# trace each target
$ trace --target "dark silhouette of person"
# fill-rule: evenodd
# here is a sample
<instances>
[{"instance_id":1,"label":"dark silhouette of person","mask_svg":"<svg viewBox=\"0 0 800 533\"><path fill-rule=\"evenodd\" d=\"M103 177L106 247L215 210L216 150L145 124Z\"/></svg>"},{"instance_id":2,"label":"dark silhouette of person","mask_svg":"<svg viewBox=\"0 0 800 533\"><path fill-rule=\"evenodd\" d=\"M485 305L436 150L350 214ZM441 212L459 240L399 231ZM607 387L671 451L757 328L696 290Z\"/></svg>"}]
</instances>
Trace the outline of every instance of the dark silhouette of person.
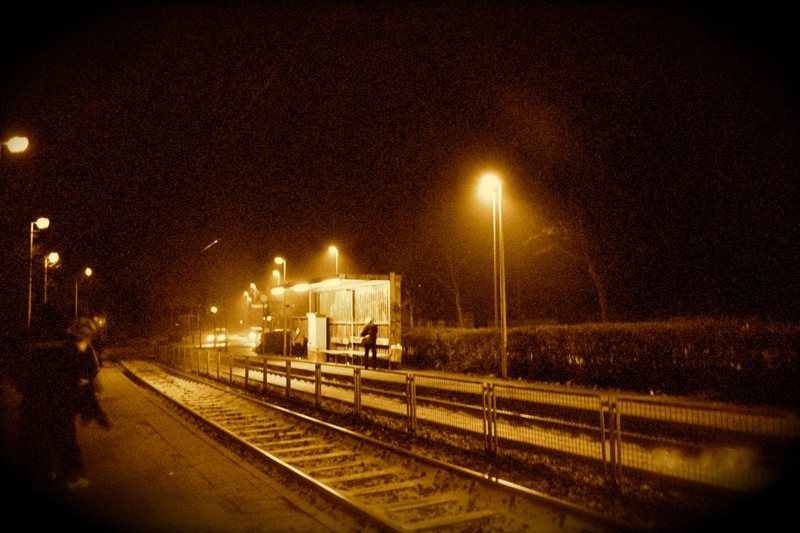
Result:
<instances>
[{"instance_id":1,"label":"dark silhouette of person","mask_svg":"<svg viewBox=\"0 0 800 533\"><path fill-rule=\"evenodd\" d=\"M371 317L366 317L366 323L360 334L365 351L364 356L364 367L369 369L371 361L373 369L377 369L377 342L378 328Z\"/></svg>"},{"instance_id":2,"label":"dark silhouette of person","mask_svg":"<svg viewBox=\"0 0 800 533\"><path fill-rule=\"evenodd\" d=\"M91 338L96 330L88 319L78 320L71 325L52 309L44 307L37 321L33 323L20 352L13 383L20 395L19 412L19 464L22 474L34 488L45 492L60 488L77 489L89 486L77 437L76 418L79 413L84 421L95 420L107 429L110 424L96 397L93 382L98 370L96 355L91 347Z\"/></svg>"}]
</instances>

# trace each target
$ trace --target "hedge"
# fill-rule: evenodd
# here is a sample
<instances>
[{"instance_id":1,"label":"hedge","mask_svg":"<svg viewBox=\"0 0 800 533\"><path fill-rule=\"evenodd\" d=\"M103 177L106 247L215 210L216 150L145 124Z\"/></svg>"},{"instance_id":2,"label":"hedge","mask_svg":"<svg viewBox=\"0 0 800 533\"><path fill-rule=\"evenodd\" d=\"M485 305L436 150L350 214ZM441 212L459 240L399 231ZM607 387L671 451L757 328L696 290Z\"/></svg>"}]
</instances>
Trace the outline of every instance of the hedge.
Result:
<instances>
[{"instance_id":1,"label":"hedge","mask_svg":"<svg viewBox=\"0 0 800 533\"><path fill-rule=\"evenodd\" d=\"M795 408L800 406L800 326L759 320L712 320L708 319L637 323L607 323L572 325L546 325L507 329L507 366L509 378L537 382L571 384L584 387L617 390L623 392L701 397L708 400L744 404ZM457 328L415 328L403 332L403 365L407 368L496 376L500 374L500 333L492 328L469 329Z\"/></svg>"}]
</instances>

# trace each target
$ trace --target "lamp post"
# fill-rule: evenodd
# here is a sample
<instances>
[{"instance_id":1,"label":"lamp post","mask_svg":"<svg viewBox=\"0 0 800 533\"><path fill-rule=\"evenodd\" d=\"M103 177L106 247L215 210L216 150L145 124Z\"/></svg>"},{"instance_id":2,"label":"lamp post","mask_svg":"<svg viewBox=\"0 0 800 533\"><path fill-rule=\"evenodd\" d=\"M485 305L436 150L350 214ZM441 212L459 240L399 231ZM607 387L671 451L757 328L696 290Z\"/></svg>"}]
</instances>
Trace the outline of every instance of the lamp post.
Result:
<instances>
[{"instance_id":1,"label":"lamp post","mask_svg":"<svg viewBox=\"0 0 800 533\"><path fill-rule=\"evenodd\" d=\"M75 319L79 318L78 317L78 300L79 302L78 295L79 291L78 291L80 276L77 276L75 283ZM83 272L86 278L92 277L93 272L91 268L87 267Z\"/></svg>"},{"instance_id":2,"label":"lamp post","mask_svg":"<svg viewBox=\"0 0 800 533\"><path fill-rule=\"evenodd\" d=\"M47 287L48 283L47 278L47 273L49 265L54 265L59 262L60 257L57 252L53 252L44 258L44 280L43 303L46 304L47 302Z\"/></svg>"},{"instance_id":3,"label":"lamp post","mask_svg":"<svg viewBox=\"0 0 800 533\"><path fill-rule=\"evenodd\" d=\"M252 327L253 320L252 317L252 308L253 296L250 295L249 291L244 291L243 294L244 301L246 308L246 315L248 327Z\"/></svg>"},{"instance_id":4,"label":"lamp post","mask_svg":"<svg viewBox=\"0 0 800 533\"><path fill-rule=\"evenodd\" d=\"M217 343L216 320L216 314L218 310L216 306L213 306L209 309L213 316L213 328L212 333L214 350L216 351L217 349Z\"/></svg>"},{"instance_id":5,"label":"lamp post","mask_svg":"<svg viewBox=\"0 0 800 533\"><path fill-rule=\"evenodd\" d=\"M265 331L267 318L268 300L267 294L263 293L259 295L262 308L262 315L261 324L262 332Z\"/></svg>"},{"instance_id":6,"label":"lamp post","mask_svg":"<svg viewBox=\"0 0 800 533\"><path fill-rule=\"evenodd\" d=\"M244 292L247 297L248 301L248 321L252 327L254 322L253 317L253 313L252 311L254 303L259 297L259 292L254 282L249 283L250 292Z\"/></svg>"},{"instance_id":7,"label":"lamp post","mask_svg":"<svg viewBox=\"0 0 800 533\"><path fill-rule=\"evenodd\" d=\"M286 293L285 289L286 279L286 260L281 257L276 257L274 260L275 263L283 266L283 285L284 285L282 293L282 309L283 337L283 356L286 357L287 353L286 309Z\"/></svg>"},{"instance_id":8,"label":"lamp post","mask_svg":"<svg viewBox=\"0 0 800 533\"><path fill-rule=\"evenodd\" d=\"M328 248L329 253L331 253L335 255L335 273L338 278L339 274L339 252L337 247L332 245Z\"/></svg>"},{"instance_id":9,"label":"lamp post","mask_svg":"<svg viewBox=\"0 0 800 533\"><path fill-rule=\"evenodd\" d=\"M1 144L6 146L10 153L17 153L25 151L28 147L29 143L28 139L25 137L16 136L11 138L7 141L0 143ZM0 149L0 158L2 155L2 149Z\"/></svg>"},{"instance_id":10,"label":"lamp post","mask_svg":"<svg viewBox=\"0 0 800 533\"><path fill-rule=\"evenodd\" d=\"M275 292L277 288L280 288L281 282L281 272L277 269L272 270L272 274L275 280L275 286L276 287L271 290L271 294L276 295L278 294ZM272 331L272 324L270 324L270 331Z\"/></svg>"},{"instance_id":11,"label":"lamp post","mask_svg":"<svg viewBox=\"0 0 800 533\"><path fill-rule=\"evenodd\" d=\"M49 227L50 219L43 217L39 217L36 221L31 223L30 228L29 266L29 280L28 303L27 328L30 329L31 322L32 302L33 256L33 238L35 233Z\"/></svg>"},{"instance_id":12,"label":"lamp post","mask_svg":"<svg viewBox=\"0 0 800 533\"><path fill-rule=\"evenodd\" d=\"M499 301L501 336L501 374L503 378L507 378L507 313L505 277L504 244L502 214L502 182L496 174L488 173L482 176L479 187L479 193L482 198L491 198L493 209L493 240L494 262L494 280L495 286L494 290L495 306L495 327L497 327L498 292L497 283L499 277Z\"/></svg>"}]
</instances>

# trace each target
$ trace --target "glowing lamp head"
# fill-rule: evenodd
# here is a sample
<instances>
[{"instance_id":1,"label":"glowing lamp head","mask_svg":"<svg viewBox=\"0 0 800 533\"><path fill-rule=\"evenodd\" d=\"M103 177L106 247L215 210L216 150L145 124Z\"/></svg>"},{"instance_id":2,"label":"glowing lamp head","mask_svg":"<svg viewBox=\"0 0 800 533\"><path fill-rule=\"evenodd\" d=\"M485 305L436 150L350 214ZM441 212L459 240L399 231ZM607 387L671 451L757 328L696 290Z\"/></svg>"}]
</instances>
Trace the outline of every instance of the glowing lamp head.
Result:
<instances>
[{"instance_id":1,"label":"glowing lamp head","mask_svg":"<svg viewBox=\"0 0 800 533\"><path fill-rule=\"evenodd\" d=\"M29 140L25 137L15 136L10 139L5 143L9 151L13 153L17 153L25 151L29 145Z\"/></svg>"}]
</instances>

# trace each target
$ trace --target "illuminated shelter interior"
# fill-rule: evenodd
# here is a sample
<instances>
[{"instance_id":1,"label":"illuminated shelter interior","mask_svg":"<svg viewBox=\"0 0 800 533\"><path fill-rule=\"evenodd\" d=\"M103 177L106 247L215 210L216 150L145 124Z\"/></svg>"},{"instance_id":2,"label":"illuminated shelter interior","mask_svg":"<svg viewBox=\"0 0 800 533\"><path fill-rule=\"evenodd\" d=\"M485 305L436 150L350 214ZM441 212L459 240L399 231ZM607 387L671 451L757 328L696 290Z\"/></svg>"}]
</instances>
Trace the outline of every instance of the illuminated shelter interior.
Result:
<instances>
[{"instance_id":1,"label":"illuminated shelter interior","mask_svg":"<svg viewBox=\"0 0 800 533\"><path fill-rule=\"evenodd\" d=\"M378 353L388 354L390 346L401 344L401 276L394 273L386 275L341 276L319 282L311 283L308 289L308 311L305 318L304 331L308 340L308 353L311 358L315 352L325 350L359 350L361 340L360 333L368 318L372 318L378 327Z\"/></svg>"}]
</instances>

